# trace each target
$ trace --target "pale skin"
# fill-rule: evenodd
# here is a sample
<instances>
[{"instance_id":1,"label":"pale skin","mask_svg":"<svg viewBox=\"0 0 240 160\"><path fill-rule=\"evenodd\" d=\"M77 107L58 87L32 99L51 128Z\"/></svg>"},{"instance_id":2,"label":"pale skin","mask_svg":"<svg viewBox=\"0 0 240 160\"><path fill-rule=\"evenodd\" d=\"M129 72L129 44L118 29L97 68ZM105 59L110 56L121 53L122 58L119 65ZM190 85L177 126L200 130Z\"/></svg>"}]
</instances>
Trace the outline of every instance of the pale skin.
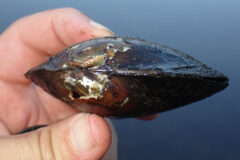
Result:
<instances>
[{"instance_id":1,"label":"pale skin","mask_svg":"<svg viewBox=\"0 0 240 160\"><path fill-rule=\"evenodd\" d=\"M24 73L31 68L45 61L52 55L76 43L93 38L105 36L113 36L112 32L106 28L94 22L89 18L77 10L69 8L62 8L43 12L22 18L14 23L5 31L0 36L0 52L1 56L0 61L0 86L1 90L0 95L0 151L1 159L74 159L100 159L106 152L111 142L111 135L109 127L107 123L102 117L92 114L79 113L73 108L51 96L40 88L24 77ZM31 126L39 125L40 124L54 124L28 134L20 135L12 135L22 130ZM144 117L144 119L151 119L156 116ZM76 134L83 137L75 137ZM89 139L89 132L92 136ZM72 137L76 138L72 141Z\"/></svg>"}]
</instances>

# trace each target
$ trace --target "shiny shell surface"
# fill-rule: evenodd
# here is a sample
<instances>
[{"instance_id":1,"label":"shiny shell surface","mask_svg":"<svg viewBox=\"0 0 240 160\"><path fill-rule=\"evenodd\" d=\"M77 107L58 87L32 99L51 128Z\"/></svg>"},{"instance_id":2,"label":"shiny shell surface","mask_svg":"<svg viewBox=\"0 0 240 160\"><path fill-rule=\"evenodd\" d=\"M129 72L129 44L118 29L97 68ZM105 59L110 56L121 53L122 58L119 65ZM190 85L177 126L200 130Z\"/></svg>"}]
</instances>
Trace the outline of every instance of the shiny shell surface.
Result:
<instances>
[{"instance_id":1,"label":"shiny shell surface","mask_svg":"<svg viewBox=\"0 0 240 160\"><path fill-rule=\"evenodd\" d=\"M28 71L25 76L41 87L50 94L82 112L96 113L103 116L123 118L128 117L136 117L149 115L179 107L205 98L226 88L228 84L228 78L217 71L210 68L188 55L177 50L159 44L132 38L122 37L104 37L86 41L72 46L53 56L46 62Z\"/></svg>"}]
</instances>

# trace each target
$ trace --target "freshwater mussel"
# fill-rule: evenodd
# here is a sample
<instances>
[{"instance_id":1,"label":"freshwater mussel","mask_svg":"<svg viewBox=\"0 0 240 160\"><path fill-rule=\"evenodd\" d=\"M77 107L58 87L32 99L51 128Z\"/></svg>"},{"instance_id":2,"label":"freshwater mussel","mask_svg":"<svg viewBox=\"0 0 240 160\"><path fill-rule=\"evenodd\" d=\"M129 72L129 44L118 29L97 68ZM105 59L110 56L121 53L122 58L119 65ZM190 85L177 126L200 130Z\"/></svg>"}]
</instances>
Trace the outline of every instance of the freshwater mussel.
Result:
<instances>
[{"instance_id":1,"label":"freshwater mussel","mask_svg":"<svg viewBox=\"0 0 240 160\"><path fill-rule=\"evenodd\" d=\"M50 94L70 105L83 112L95 113L103 116L124 118L125 117L133 117L144 116L172 109L200 100L222 90L228 86L228 78L221 73L208 67L190 56L177 50L158 44L132 38L122 37L104 37L86 41L72 46L53 56L46 62L28 71L25 76L41 87Z\"/></svg>"}]
</instances>

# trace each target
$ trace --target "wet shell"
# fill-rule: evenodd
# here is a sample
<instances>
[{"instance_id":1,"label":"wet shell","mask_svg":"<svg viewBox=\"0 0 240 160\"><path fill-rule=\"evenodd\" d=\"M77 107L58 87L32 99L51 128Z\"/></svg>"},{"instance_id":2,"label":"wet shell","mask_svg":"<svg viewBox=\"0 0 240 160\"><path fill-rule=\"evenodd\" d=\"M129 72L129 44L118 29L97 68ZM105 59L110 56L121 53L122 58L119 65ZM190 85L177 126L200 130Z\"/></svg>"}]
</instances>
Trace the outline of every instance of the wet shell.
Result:
<instances>
[{"instance_id":1,"label":"wet shell","mask_svg":"<svg viewBox=\"0 0 240 160\"><path fill-rule=\"evenodd\" d=\"M164 111L175 108L200 100L224 89L228 84L228 78L222 74L208 67L192 57L177 50L158 44L132 38L114 37L105 37L94 39L77 44L52 57L46 62L28 71L25 76L41 87L50 94L83 112L96 113L103 116L116 117L133 117L144 116Z\"/></svg>"}]
</instances>

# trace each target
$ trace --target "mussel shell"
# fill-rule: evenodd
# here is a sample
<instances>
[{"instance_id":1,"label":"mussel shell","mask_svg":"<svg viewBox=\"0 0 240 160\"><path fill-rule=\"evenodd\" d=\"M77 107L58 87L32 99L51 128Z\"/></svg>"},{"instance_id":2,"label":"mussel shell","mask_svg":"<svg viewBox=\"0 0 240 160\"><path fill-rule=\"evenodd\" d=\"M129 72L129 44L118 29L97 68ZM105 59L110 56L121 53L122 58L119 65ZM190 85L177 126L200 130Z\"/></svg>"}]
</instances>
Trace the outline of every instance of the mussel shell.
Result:
<instances>
[{"instance_id":1,"label":"mussel shell","mask_svg":"<svg viewBox=\"0 0 240 160\"><path fill-rule=\"evenodd\" d=\"M122 37L104 37L86 41L75 45L53 56L46 62L28 71L25 76L43 88L47 92L83 112L95 113L103 116L123 118L126 117L136 117L149 115L175 108L200 100L222 90L228 86L228 78L221 73L208 67L192 57L177 50L158 44L132 38Z\"/></svg>"}]
</instances>

